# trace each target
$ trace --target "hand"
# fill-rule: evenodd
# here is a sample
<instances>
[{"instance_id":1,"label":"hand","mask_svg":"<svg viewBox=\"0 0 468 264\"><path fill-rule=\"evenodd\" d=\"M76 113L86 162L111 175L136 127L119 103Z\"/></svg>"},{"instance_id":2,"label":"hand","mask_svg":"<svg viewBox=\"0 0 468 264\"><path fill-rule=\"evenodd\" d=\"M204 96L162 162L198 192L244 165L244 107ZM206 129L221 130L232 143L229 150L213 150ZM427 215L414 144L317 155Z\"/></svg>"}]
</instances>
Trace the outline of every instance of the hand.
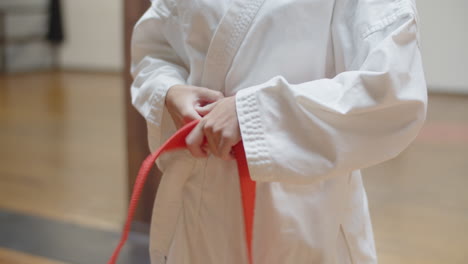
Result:
<instances>
[{"instance_id":1,"label":"hand","mask_svg":"<svg viewBox=\"0 0 468 264\"><path fill-rule=\"evenodd\" d=\"M215 102L224 97L224 95L220 92L201 87L184 85L175 85L170 87L166 95L165 104L177 129L190 122L196 119L200 119L203 117L196 110L214 102Z\"/></svg>"},{"instance_id":2,"label":"hand","mask_svg":"<svg viewBox=\"0 0 468 264\"><path fill-rule=\"evenodd\" d=\"M186 141L188 149L194 157L206 157L207 153L203 146L203 139L206 137L209 149L212 154L224 160L231 160L235 158L231 151L232 147L238 143L241 139L241 134L236 111L235 96L232 96L221 99L214 103L205 106L198 109L200 115L204 116L199 123L186 138Z\"/></svg>"}]
</instances>

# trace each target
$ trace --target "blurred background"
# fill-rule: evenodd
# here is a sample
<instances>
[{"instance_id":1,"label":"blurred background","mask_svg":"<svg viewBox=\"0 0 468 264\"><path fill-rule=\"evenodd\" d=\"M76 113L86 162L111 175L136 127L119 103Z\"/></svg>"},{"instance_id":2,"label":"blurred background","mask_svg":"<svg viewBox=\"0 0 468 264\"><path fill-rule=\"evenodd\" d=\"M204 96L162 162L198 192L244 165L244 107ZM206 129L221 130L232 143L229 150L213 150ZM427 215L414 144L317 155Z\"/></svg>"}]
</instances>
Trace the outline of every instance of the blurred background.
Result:
<instances>
[{"instance_id":1,"label":"blurred background","mask_svg":"<svg viewBox=\"0 0 468 264\"><path fill-rule=\"evenodd\" d=\"M129 104L128 43L133 25L148 6L150 0L0 0L0 264L15 263L51 264L60 263L105 263L117 242L125 216L128 198L139 165L147 153L145 124ZM464 0L419 0L422 46L429 93L428 119L417 140L397 158L364 171L380 264L437 264L441 263L468 264L468 110L468 16L468 2ZM159 175L154 172L143 195L128 246L124 250L120 263L149 263L147 251L148 223Z\"/></svg>"}]
</instances>

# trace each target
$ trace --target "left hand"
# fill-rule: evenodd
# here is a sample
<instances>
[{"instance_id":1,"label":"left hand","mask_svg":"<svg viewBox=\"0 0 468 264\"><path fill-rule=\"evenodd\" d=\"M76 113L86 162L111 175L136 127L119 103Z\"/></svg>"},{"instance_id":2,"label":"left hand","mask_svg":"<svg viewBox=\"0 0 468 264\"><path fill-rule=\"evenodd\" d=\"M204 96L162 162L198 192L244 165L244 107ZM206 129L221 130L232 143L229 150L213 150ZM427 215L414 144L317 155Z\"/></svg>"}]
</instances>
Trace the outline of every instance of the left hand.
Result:
<instances>
[{"instance_id":1,"label":"left hand","mask_svg":"<svg viewBox=\"0 0 468 264\"><path fill-rule=\"evenodd\" d=\"M235 96L231 96L218 100L218 101L203 107L197 107L196 111L203 117L198 124L186 138L187 147L188 149L194 157L207 157L207 152L203 146L203 140L206 136L209 151L214 155L224 160L230 160L234 159L234 155L231 152L232 147L241 141L241 134L236 111L236 107Z\"/></svg>"}]
</instances>

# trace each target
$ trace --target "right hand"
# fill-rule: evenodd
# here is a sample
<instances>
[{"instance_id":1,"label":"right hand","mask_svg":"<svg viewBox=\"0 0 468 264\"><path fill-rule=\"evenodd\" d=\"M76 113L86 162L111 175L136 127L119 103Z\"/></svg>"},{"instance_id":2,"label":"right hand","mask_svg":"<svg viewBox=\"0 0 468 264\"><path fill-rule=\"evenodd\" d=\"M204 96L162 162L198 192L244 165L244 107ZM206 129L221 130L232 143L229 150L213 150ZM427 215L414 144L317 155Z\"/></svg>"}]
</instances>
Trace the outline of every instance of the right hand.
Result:
<instances>
[{"instance_id":1,"label":"right hand","mask_svg":"<svg viewBox=\"0 0 468 264\"><path fill-rule=\"evenodd\" d=\"M175 85L170 87L166 95L165 104L170 114L177 129L181 128L184 125L196 119L202 119L203 107L224 98L224 96L221 92L212 90L207 88L187 85Z\"/></svg>"}]
</instances>

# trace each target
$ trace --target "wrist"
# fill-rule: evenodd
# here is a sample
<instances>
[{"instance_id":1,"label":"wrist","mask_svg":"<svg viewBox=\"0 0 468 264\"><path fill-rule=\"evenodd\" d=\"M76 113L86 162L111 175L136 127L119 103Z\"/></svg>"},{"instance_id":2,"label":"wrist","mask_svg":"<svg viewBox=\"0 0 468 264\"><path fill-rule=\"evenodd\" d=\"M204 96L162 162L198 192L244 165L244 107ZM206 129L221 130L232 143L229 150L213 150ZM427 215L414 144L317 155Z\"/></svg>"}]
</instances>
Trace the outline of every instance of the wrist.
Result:
<instances>
[{"instance_id":1,"label":"wrist","mask_svg":"<svg viewBox=\"0 0 468 264\"><path fill-rule=\"evenodd\" d=\"M172 92L174 91L174 87L176 89L181 86L183 85L177 84L170 86L168 89L166 93L165 100L165 104L166 108L168 105L168 101L172 100Z\"/></svg>"}]
</instances>

